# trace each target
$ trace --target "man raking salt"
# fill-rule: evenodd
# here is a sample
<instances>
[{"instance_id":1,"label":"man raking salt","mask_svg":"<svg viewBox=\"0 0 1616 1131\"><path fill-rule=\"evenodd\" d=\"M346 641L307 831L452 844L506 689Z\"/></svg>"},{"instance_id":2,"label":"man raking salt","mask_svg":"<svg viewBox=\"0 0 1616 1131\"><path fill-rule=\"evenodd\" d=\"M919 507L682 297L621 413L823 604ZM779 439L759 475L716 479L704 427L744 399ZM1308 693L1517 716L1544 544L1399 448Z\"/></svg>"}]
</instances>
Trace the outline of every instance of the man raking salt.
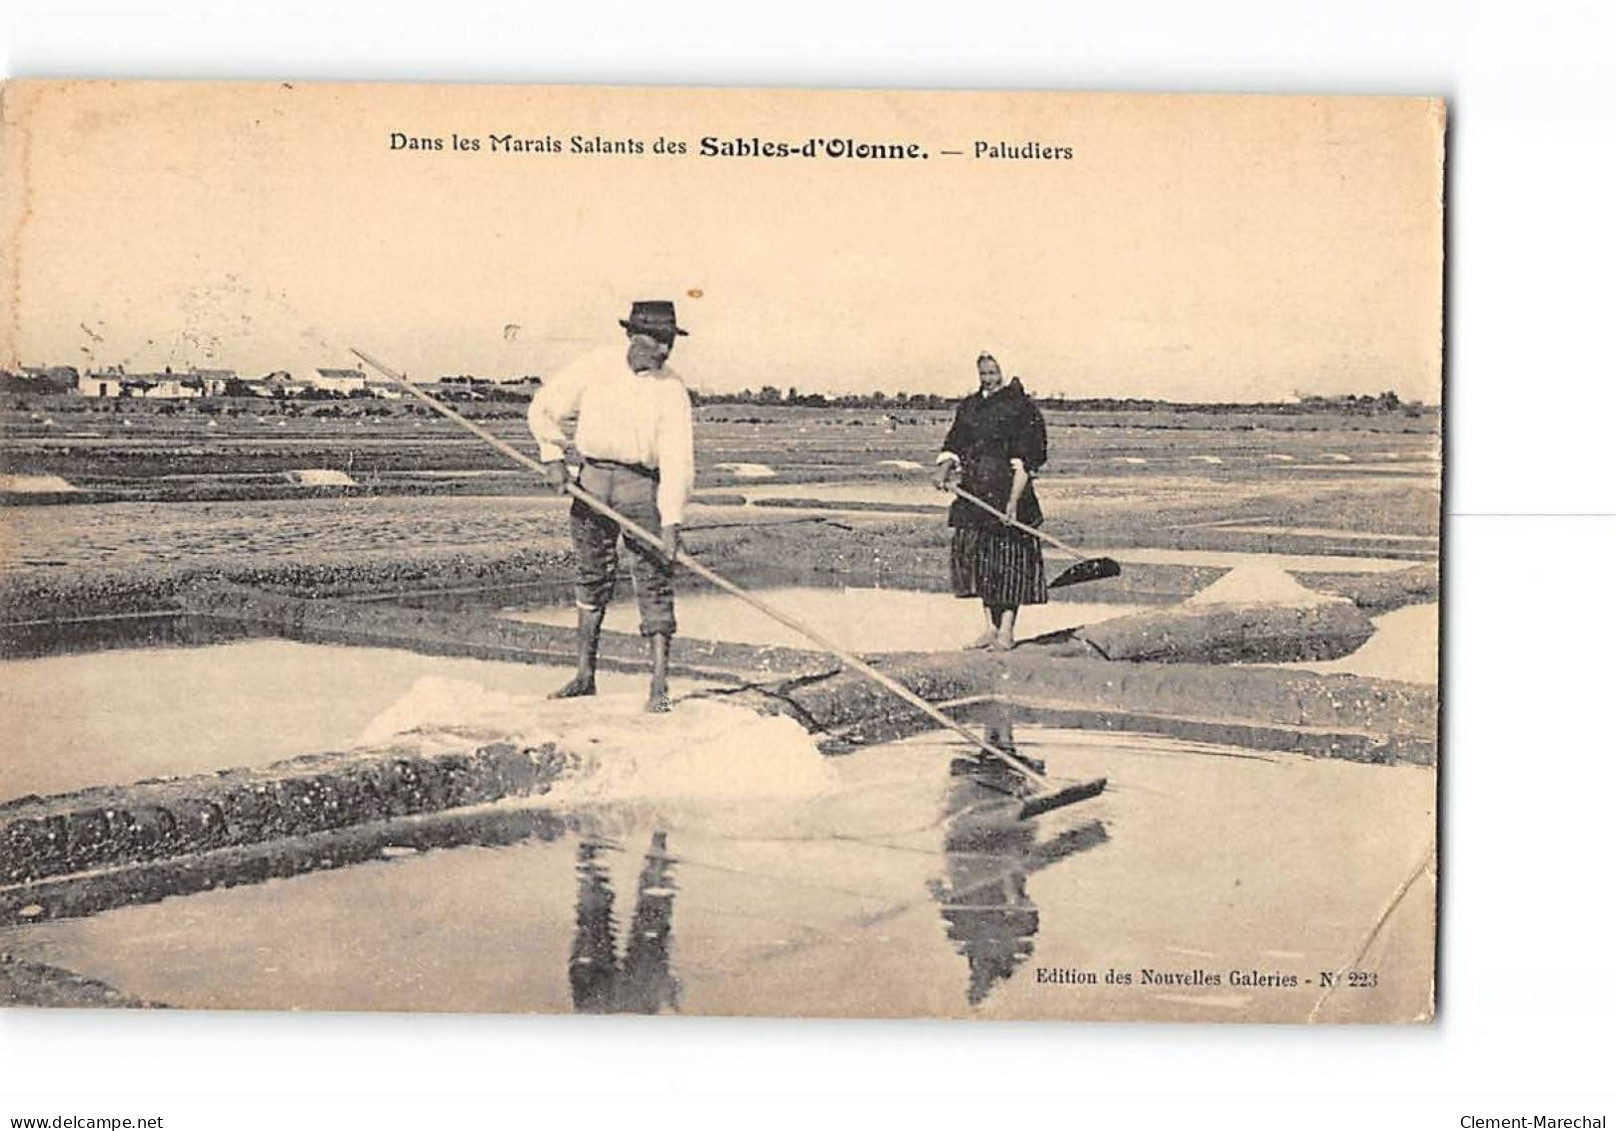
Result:
<instances>
[{"instance_id":1,"label":"man raking salt","mask_svg":"<svg viewBox=\"0 0 1616 1131\"><path fill-rule=\"evenodd\" d=\"M673 597L673 565L678 546L678 531L695 480L691 402L682 380L665 364L677 337L687 335L677 324L672 301L637 301L621 324L628 336L627 352L605 351L586 356L543 384L529 405L528 424L538 444L545 483L564 492L568 489L562 422L576 414L574 445L582 461L577 486L647 531L661 531L661 546L648 545L622 530L618 523L575 498L569 516L577 571L575 595L578 609L578 665L576 675L551 698L595 695L598 648L605 611L615 591L620 539L627 546L644 636L652 643L652 677L646 710L661 713L669 709L667 678L670 640L676 630Z\"/></svg>"}]
</instances>

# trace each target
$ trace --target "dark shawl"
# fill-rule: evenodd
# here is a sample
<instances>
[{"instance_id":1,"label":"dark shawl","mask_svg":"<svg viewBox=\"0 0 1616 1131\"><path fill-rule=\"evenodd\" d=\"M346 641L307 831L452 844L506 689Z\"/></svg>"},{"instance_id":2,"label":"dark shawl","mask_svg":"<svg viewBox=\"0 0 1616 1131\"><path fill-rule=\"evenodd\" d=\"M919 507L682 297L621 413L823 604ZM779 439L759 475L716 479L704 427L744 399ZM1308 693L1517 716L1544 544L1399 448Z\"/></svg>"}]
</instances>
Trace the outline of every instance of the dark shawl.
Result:
<instances>
[{"instance_id":1,"label":"dark shawl","mask_svg":"<svg viewBox=\"0 0 1616 1131\"><path fill-rule=\"evenodd\" d=\"M1013 475L1009 460L1020 457L1029 473L1035 472L1047 462L1047 441L1045 423L1040 411L1015 377L991 395L972 394L961 402L942 449L960 457L960 487L1002 511L1008 503ZM950 527L997 524L997 520L973 504L956 497L949 514ZM1016 518L1029 526L1039 526L1044 520L1032 483L1021 496Z\"/></svg>"}]
</instances>

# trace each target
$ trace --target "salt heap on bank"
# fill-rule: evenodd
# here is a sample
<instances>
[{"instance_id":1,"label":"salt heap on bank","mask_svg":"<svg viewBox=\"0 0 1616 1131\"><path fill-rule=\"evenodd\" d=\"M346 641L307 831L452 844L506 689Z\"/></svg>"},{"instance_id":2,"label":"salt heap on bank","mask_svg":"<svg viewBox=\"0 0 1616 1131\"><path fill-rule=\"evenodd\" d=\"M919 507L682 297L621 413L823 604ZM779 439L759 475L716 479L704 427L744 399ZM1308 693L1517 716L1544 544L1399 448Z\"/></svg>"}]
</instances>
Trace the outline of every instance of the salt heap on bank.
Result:
<instances>
[{"instance_id":1,"label":"salt heap on bank","mask_svg":"<svg viewBox=\"0 0 1616 1131\"><path fill-rule=\"evenodd\" d=\"M738 478L751 479L760 479L776 477L777 473L775 469L765 464L741 462L727 462L714 465L716 470L725 471Z\"/></svg>"},{"instance_id":2,"label":"salt heap on bank","mask_svg":"<svg viewBox=\"0 0 1616 1131\"><path fill-rule=\"evenodd\" d=\"M75 492L79 489L61 477L54 475L5 474L0 476L0 492L26 494Z\"/></svg>"},{"instance_id":3,"label":"salt heap on bank","mask_svg":"<svg viewBox=\"0 0 1616 1131\"><path fill-rule=\"evenodd\" d=\"M1343 602L1344 598L1320 593L1301 585L1289 571L1267 562L1245 562L1236 566L1212 584L1185 600L1185 605L1268 605L1288 607L1312 607Z\"/></svg>"},{"instance_id":4,"label":"salt heap on bank","mask_svg":"<svg viewBox=\"0 0 1616 1131\"><path fill-rule=\"evenodd\" d=\"M1352 653L1373 634L1373 624L1351 601L1316 592L1301 585L1289 572L1271 563L1249 562L1239 565L1181 604L1087 625L1071 641L1055 641L1055 654L1097 655L1113 661L1142 661L1176 663L1263 663L1335 659Z\"/></svg>"},{"instance_id":5,"label":"salt heap on bank","mask_svg":"<svg viewBox=\"0 0 1616 1131\"><path fill-rule=\"evenodd\" d=\"M763 716L745 708L707 699L680 700L669 714L645 714L642 695L609 695L562 701L495 691L467 681L427 676L373 720L360 739L363 746L393 744L404 738L424 746L463 745L467 739L511 742L527 748L551 743L579 760L580 772L557 787L553 794L580 801L805 799L829 793L837 783L834 769L802 727L785 716Z\"/></svg>"},{"instance_id":6,"label":"salt heap on bank","mask_svg":"<svg viewBox=\"0 0 1616 1131\"><path fill-rule=\"evenodd\" d=\"M323 468L292 469L284 473L288 482L304 486L336 486L345 487L358 486L347 473L339 470Z\"/></svg>"}]
</instances>

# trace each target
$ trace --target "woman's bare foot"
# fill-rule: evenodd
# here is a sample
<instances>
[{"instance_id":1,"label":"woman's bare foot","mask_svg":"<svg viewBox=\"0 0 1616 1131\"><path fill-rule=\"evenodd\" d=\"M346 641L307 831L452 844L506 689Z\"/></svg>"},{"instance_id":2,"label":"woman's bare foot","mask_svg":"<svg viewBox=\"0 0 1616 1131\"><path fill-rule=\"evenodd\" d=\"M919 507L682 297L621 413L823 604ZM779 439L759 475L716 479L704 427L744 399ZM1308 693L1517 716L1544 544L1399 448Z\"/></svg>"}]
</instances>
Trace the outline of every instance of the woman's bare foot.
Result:
<instances>
[{"instance_id":1,"label":"woman's bare foot","mask_svg":"<svg viewBox=\"0 0 1616 1131\"><path fill-rule=\"evenodd\" d=\"M581 676L576 676L562 687L550 693L549 699L566 699L593 696L597 693L594 679Z\"/></svg>"},{"instance_id":2,"label":"woman's bare foot","mask_svg":"<svg viewBox=\"0 0 1616 1131\"><path fill-rule=\"evenodd\" d=\"M1014 638L1009 638L1002 635L994 635L986 646L987 650L998 652L1010 652L1015 646Z\"/></svg>"},{"instance_id":3,"label":"woman's bare foot","mask_svg":"<svg viewBox=\"0 0 1616 1131\"><path fill-rule=\"evenodd\" d=\"M983 650L992 648L998 637L994 632L990 631L984 633L972 642L964 646L963 650Z\"/></svg>"}]
</instances>

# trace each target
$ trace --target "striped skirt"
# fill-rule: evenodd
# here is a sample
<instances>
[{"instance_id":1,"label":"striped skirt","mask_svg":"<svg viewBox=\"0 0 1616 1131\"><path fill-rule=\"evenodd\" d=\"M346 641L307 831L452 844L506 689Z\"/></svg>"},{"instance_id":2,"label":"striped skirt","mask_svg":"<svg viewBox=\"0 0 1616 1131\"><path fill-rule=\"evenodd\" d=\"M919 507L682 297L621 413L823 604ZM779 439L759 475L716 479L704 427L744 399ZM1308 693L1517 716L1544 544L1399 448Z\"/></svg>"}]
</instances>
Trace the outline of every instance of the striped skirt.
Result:
<instances>
[{"instance_id":1,"label":"striped skirt","mask_svg":"<svg viewBox=\"0 0 1616 1131\"><path fill-rule=\"evenodd\" d=\"M997 525L955 527L951 551L951 578L955 596L963 598L974 597L991 607L1015 607L1046 602L1048 596L1041 547L1033 536L1013 528Z\"/></svg>"}]
</instances>

